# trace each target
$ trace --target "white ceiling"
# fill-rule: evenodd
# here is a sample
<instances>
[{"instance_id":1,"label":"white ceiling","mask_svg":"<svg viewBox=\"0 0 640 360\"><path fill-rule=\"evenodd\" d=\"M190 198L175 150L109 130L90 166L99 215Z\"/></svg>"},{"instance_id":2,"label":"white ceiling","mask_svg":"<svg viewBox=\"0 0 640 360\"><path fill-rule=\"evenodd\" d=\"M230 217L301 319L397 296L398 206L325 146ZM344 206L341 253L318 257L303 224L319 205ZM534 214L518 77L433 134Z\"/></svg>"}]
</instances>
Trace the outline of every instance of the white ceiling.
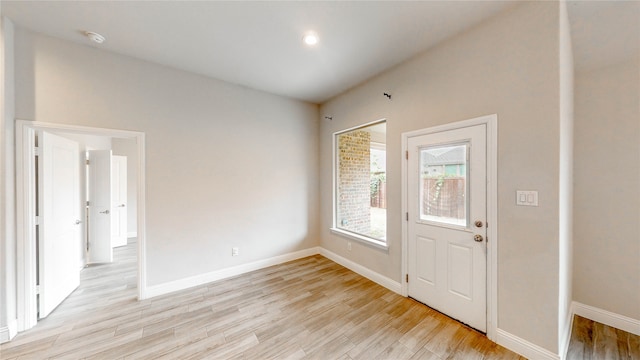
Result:
<instances>
[{"instance_id":1,"label":"white ceiling","mask_svg":"<svg viewBox=\"0 0 640 360\"><path fill-rule=\"evenodd\" d=\"M48 35L185 70L272 93L316 103L320 103L413 56L469 28L517 3L513 1L434 1L414 2L392 1L364 2L290 2L272 1L252 2L236 1L224 2L202 1L3 1L1 12L19 25ZM577 67L582 57L591 65L604 62L591 45L594 32L602 33L596 44L606 48L608 55L620 47L627 53L634 50L623 38L614 43L605 41L613 33L624 31L625 22L633 21L633 12L627 12L634 4L622 6L618 4L593 6L581 0L569 8L580 16L572 16L572 25L578 24L577 36L574 40ZM302 35L309 30L317 31L321 43L315 49L303 46ZM102 46L91 43L83 35L83 31L95 31L105 36L107 40ZM606 8L607 19L602 23L601 8Z\"/></svg>"}]
</instances>

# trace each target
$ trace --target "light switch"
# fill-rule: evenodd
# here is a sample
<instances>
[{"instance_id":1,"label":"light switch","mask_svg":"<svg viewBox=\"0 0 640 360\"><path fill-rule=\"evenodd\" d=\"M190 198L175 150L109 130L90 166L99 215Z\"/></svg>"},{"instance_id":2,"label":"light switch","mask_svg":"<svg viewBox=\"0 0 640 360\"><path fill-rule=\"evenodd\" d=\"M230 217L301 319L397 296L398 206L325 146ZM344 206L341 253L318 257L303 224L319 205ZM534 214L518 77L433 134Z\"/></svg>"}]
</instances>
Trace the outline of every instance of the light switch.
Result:
<instances>
[{"instance_id":1,"label":"light switch","mask_svg":"<svg viewBox=\"0 0 640 360\"><path fill-rule=\"evenodd\" d=\"M516 205L523 206L538 206L538 192L529 190L525 191L521 190L517 190L516 193Z\"/></svg>"}]
</instances>

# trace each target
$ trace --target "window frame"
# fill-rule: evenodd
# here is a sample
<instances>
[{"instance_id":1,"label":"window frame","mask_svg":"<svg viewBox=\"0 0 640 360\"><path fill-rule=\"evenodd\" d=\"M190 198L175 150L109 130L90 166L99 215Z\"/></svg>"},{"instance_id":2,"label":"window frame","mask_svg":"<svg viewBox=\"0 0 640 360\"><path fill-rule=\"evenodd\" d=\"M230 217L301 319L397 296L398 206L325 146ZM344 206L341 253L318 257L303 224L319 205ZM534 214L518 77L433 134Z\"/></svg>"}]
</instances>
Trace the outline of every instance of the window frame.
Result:
<instances>
[{"instance_id":1,"label":"window frame","mask_svg":"<svg viewBox=\"0 0 640 360\"><path fill-rule=\"evenodd\" d=\"M349 132L380 124L388 122L386 118L376 120L332 133L332 220L332 225L330 229L331 233L359 242L372 247L388 251L388 240L388 236L384 236L387 240L383 240L375 238L351 231L340 228L337 225L338 203L338 183L339 171L338 167L339 163L337 148L336 150L338 136ZM386 152L386 130L385 132L385 154ZM388 225L388 216L385 220Z\"/></svg>"}]
</instances>

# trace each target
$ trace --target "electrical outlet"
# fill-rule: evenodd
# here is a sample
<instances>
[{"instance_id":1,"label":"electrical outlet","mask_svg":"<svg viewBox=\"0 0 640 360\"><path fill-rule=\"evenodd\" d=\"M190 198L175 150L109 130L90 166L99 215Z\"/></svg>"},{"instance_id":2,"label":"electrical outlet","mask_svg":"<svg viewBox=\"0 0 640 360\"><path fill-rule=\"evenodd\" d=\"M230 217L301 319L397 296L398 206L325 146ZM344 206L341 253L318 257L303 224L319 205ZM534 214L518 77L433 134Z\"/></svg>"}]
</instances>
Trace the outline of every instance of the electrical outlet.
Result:
<instances>
[{"instance_id":1,"label":"electrical outlet","mask_svg":"<svg viewBox=\"0 0 640 360\"><path fill-rule=\"evenodd\" d=\"M348 241L347 246L348 251L351 251L352 250L352 246L350 241L349 243Z\"/></svg>"},{"instance_id":2,"label":"electrical outlet","mask_svg":"<svg viewBox=\"0 0 640 360\"><path fill-rule=\"evenodd\" d=\"M232 256L238 256L239 254L239 248L237 247L233 247L232 250Z\"/></svg>"}]
</instances>

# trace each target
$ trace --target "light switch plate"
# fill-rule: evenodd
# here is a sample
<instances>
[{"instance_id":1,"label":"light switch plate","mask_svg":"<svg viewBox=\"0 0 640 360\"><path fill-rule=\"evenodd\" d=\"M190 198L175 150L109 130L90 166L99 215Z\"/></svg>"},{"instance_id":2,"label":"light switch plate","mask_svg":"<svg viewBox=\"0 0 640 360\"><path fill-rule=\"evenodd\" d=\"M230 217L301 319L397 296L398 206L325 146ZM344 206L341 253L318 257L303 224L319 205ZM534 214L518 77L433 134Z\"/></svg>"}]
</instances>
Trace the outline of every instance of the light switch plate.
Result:
<instances>
[{"instance_id":1,"label":"light switch plate","mask_svg":"<svg viewBox=\"0 0 640 360\"><path fill-rule=\"evenodd\" d=\"M528 191L521 190L517 190L516 193L516 205L521 206L538 206L538 192L536 191L526 190Z\"/></svg>"}]
</instances>

